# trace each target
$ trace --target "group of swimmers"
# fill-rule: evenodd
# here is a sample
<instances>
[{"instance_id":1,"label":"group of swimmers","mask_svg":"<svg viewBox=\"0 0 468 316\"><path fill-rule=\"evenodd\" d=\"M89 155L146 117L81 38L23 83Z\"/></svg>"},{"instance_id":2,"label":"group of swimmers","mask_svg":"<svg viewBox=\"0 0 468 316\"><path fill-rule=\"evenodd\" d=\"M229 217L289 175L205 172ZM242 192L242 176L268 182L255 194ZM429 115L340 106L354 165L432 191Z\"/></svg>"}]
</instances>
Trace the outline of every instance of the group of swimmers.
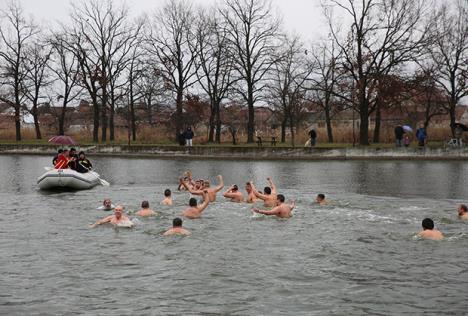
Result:
<instances>
[{"instance_id":1,"label":"group of swimmers","mask_svg":"<svg viewBox=\"0 0 468 316\"><path fill-rule=\"evenodd\" d=\"M236 184L231 185L223 194L224 197L235 203L254 203L258 201L263 201L263 206L268 209L262 210L256 207L252 208L252 212L269 216L275 216L279 218L288 218L292 217L292 212L295 207L295 201L286 204L284 195L278 193L276 186L270 177L267 177L268 186L264 187L263 192L258 190L252 181L247 182L245 186L246 196L241 192ZM217 193L221 191L224 187L223 176L217 175L218 184L212 187L208 180L199 179L193 181L191 172L187 171L182 178L179 179L179 185L178 190L185 190L193 196L189 199L189 206L182 212L182 216L188 219L195 219L200 218L209 204L216 201ZM118 226L133 227L133 223L127 216L123 214L123 207L120 205L114 207L109 199L105 199L103 203L102 209L109 210L114 210L114 214L106 217L98 221L90 226L93 227L106 223L110 223ZM432 219L427 218L422 221L423 230L417 234L420 237L426 239L439 240L443 239L443 234L438 230L434 229L434 223ZM162 235L166 236L176 234L181 235L190 235L191 233L182 226L183 220L178 217L173 220L173 226ZM141 203L141 209L134 214L141 217L148 217L157 215L156 212L150 209L148 200ZM166 189L161 204L171 206L173 205L172 194L171 190ZM468 207L463 204L458 207L458 214L461 219L468 219ZM314 202L320 205L326 205L329 203L324 194L318 194ZM202 201L200 204L194 196L202 196Z\"/></svg>"},{"instance_id":2,"label":"group of swimmers","mask_svg":"<svg viewBox=\"0 0 468 316\"><path fill-rule=\"evenodd\" d=\"M72 169L76 171L81 173L85 173L91 170L93 166L92 166L91 162L87 159L85 154L82 150L77 154L75 148L70 148L70 150L66 149L59 149L57 155L53 159L52 163L53 163L55 169Z\"/></svg>"}]
</instances>

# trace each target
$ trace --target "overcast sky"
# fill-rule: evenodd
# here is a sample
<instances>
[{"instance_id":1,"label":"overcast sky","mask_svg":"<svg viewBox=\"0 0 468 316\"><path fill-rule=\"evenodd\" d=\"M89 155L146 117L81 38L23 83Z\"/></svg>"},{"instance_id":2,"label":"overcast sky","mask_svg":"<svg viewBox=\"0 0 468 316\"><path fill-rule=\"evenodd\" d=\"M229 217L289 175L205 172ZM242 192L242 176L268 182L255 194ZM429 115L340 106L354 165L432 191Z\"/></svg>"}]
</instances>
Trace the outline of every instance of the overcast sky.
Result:
<instances>
[{"instance_id":1,"label":"overcast sky","mask_svg":"<svg viewBox=\"0 0 468 316\"><path fill-rule=\"evenodd\" d=\"M273 0L273 4L277 7L278 12L282 15L285 28L288 32L295 32L301 35L304 41L314 41L321 37L325 37L327 30L320 5L320 0ZM32 14L39 20L49 20L47 21L59 20L63 21L68 15L70 5L68 0L20 0L27 12ZM126 2L129 6L133 14L148 13L153 11L164 4L166 0L127 0ZM196 5L208 5L216 2L216 0L189 0ZM0 3L5 3L7 0L0 0ZM119 4L122 0L115 0ZM74 0L75 3L82 0Z\"/></svg>"}]
</instances>

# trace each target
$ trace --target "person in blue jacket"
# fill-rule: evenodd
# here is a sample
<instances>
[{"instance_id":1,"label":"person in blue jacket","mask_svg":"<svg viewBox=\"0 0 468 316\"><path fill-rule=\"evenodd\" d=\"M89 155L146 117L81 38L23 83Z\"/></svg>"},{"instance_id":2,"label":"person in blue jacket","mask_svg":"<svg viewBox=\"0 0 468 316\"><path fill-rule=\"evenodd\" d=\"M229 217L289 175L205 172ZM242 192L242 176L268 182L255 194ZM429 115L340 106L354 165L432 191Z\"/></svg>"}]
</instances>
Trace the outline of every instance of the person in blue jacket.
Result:
<instances>
[{"instance_id":1,"label":"person in blue jacket","mask_svg":"<svg viewBox=\"0 0 468 316\"><path fill-rule=\"evenodd\" d=\"M418 143L420 147L424 147L426 145L427 139L427 133L424 127L425 126L421 124L419 129L417 130L416 135L417 140L418 138Z\"/></svg>"}]
</instances>

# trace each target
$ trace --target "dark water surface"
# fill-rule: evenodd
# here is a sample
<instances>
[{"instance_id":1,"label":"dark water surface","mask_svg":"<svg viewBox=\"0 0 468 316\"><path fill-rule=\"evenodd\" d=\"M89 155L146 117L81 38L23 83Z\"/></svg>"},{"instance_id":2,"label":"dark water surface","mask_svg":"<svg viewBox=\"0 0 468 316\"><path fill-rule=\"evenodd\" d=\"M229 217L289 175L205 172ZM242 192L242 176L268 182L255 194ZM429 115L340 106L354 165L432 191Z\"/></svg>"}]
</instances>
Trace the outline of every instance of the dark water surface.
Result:
<instances>
[{"instance_id":1,"label":"dark water surface","mask_svg":"<svg viewBox=\"0 0 468 316\"><path fill-rule=\"evenodd\" d=\"M348 315L466 315L468 310L468 223L460 222L456 215L456 203L468 202L468 162L275 162L207 161L93 158L96 169L112 185L79 192L45 193L37 190L36 179L50 162L50 157L0 156L0 315ZM175 207L158 206L165 188L175 189L178 175L190 168L195 175L215 181L216 174L224 174L226 185L236 183L242 186L250 178L263 188L266 176L272 176L281 192L298 203L294 218L287 220L252 216L251 206L226 202L222 197L208 207L202 219L185 221L184 225L194 233L191 237L161 237L161 233L170 226L173 217L180 214L188 200L188 194L175 192ZM158 218L137 220L137 227L130 230L105 227L89 229L87 225L108 214L96 208L106 196L125 205L128 210L136 210L143 199L149 200L152 207L162 213ZM414 239L425 216L431 216L447 237L442 243ZM312 203L313 196L322 191L334 202L329 206L320 207Z\"/></svg>"}]
</instances>

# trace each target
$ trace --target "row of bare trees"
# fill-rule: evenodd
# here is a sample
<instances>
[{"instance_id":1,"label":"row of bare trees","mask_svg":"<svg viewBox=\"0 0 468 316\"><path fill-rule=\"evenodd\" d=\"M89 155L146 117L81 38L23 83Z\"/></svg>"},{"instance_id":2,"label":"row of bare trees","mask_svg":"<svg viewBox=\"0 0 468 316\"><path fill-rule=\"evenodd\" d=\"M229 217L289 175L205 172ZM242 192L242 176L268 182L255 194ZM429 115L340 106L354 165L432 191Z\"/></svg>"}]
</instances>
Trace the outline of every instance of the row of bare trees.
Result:
<instances>
[{"instance_id":1,"label":"row of bare trees","mask_svg":"<svg viewBox=\"0 0 468 316\"><path fill-rule=\"evenodd\" d=\"M359 114L359 140L361 145L369 145L369 119L372 114L375 118L373 141L379 142L382 111L390 107L402 107L407 99L416 93L425 93L426 125L435 116L449 113L453 125L455 121L455 109L468 94L468 4L462 0L450 0L441 5L422 0L322 0L322 8L328 24L328 36L316 43L305 44L299 36L285 33L280 16L276 15L271 0L223 0L221 4L200 8L185 0L169 0L151 15L133 16L126 5L115 5L113 1L86 0L72 6L69 22L56 25L51 32L45 32L39 24L27 16L18 0L1 8L0 37L0 101L9 104L14 111L17 140L21 140L21 117L27 111L34 120L37 138L41 138L38 110L40 104L47 103L62 106L58 120L58 133L65 133L66 108L75 100L88 99L93 108L93 141L113 141L115 137L115 117L119 107L125 108L133 140L137 139L136 105L145 104L150 123L161 103L176 104L173 117L175 135L184 127L183 113L187 95L200 94L209 104L209 141L220 142L222 125L233 125L221 118L221 106L232 101L246 106L248 114L246 129L249 143L254 141L256 105L266 105L274 108L280 120L281 140L285 141L287 127L294 145L295 132L311 105L325 117L328 141L334 142L332 121L339 112L349 109ZM433 97L433 91L441 91L445 101Z\"/></svg>"}]
</instances>

